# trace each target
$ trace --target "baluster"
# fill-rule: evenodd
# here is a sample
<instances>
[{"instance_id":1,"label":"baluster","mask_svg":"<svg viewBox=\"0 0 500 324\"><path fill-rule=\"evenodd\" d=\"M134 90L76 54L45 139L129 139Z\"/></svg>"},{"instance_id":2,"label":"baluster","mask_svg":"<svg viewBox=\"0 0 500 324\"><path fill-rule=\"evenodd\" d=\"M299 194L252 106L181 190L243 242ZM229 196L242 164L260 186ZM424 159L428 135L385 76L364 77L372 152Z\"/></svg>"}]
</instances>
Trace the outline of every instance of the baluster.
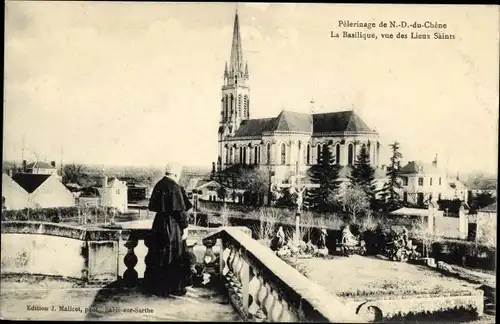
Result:
<instances>
[{"instance_id":1,"label":"baluster","mask_svg":"<svg viewBox=\"0 0 500 324\"><path fill-rule=\"evenodd\" d=\"M281 300L282 308L281 316L279 320L281 322L298 322L299 319L295 312L292 310L288 302L284 299Z\"/></svg>"},{"instance_id":2,"label":"baluster","mask_svg":"<svg viewBox=\"0 0 500 324\"><path fill-rule=\"evenodd\" d=\"M281 295L276 291L278 290L273 290L274 302L271 312L270 316L267 317L273 322L280 322L280 320L283 310L282 299Z\"/></svg>"},{"instance_id":3,"label":"baluster","mask_svg":"<svg viewBox=\"0 0 500 324\"><path fill-rule=\"evenodd\" d=\"M237 272L237 267L239 266L241 257L239 252L238 249L235 253L235 257L233 262L232 265L231 274L232 272L231 281L231 285L236 293L238 293L239 292L240 284Z\"/></svg>"},{"instance_id":4,"label":"baluster","mask_svg":"<svg viewBox=\"0 0 500 324\"><path fill-rule=\"evenodd\" d=\"M234 262L235 254L235 249L233 246L229 246L229 250L230 250L228 258L227 267L228 270L225 276L225 285L228 290L231 295L233 291L231 283L232 278L233 274L232 270L232 266Z\"/></svg>"},{"instance_id":5,"label":"baluster","mask_svg":"<svg viewBox=\"0 0 500 324\"><path fill-rule=\"evenodd\" d=\"M229 248L225 248L222 255L222 260L224 261L222 265L223 265L221 272L222 276L225 278L226 276L229 271L228 262L229 264L229 257L231 253L231 251Z\"/></svg>"},{"instance_id":6,"label":"baluster","mask_svg":"<svg viewBox=\"0 0 500 324\"><path fill-rule=\"evenodd\" d=\"M248 287L249 295L248 294L249 302L248 301L249 306L248 309L249 319L252 319L256 314L259 308L258 303L257 305L258 293L259 291L261 286L257 271L255 268L250 266L249 269L249 283Z\"/></svg>"},{"instance_id":7,"label":"baluster","mask_svg":"<svg viewBox=\"0 0 500 324\"><path fill-rule=\"evenodd\" d=\"M124 272L123 279L126 285L130 287L136 285L138 278L138 272L133 268L137 265L138 259L134 252L134 248L138 245L138 241L134 234L131 232L126 243L125 242L125 246L128 250L124 258L124 263L127 268Z\"/></svg>"},{"instance_id":8,"label":"baluster","mask_svg":"<svg viewBox=\"0 0 500 324\"><path fill-rule=\"evenodd\" d=\"M268 282L266 282L266 286L267 292L268 292L263 304L264 306L264 312L267 317L267 319L270 319L271 317L272 307L274 303L275 302L273 293L272 292L273 289L272 288Z\"/></svg>"},{"instance_id":9,"label":"baluster","mask_svg":"<svg viewBox=\"0 0 500 324\"><path fill-rule=\"evenodd\" d=\"M147 249L147 253L144 259L145 265L144 280L145 282L149 282L151 278L151 271L152 273L151 265L152 261L151 248L152 239L151 235L148 235L144 240L144 245L145 245Z\"/></svg>"},{"instance_id":10,"label":"baluster","mask_svg":"<svg viewBox=\"0 0 500 324\"><path fill-rule=\"evenodd\" d=\"M257 303L259 307L259 309L256 314L256 317L261 321L265 319L266 317L265 309L265 305L264 303L268 293L267 287L264 278L262 274L259 274L259 279L261 283L261 287L258 293Z\"/></svg>"}]
</instances>

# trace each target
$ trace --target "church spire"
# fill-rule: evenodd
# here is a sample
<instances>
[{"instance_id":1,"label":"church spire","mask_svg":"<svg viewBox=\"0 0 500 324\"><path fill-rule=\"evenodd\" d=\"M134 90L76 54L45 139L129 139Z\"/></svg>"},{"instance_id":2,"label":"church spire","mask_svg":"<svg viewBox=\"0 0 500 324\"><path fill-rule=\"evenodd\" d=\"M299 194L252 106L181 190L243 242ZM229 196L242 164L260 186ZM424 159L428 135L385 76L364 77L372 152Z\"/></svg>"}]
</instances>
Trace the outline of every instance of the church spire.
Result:
<instances>
[{"instance_id":1,"label":"church spire","mask_svg":"<svg viewBox=\"0 0 500 324\"><path fill-rule=\"evenodd\" d=\"M233 34L231 53L230 60L230 69L236 72L243 72L243 60L242 47L240 31L239 24L238 10L236 9L234 21Z\"/></svg>"}]
</instances>

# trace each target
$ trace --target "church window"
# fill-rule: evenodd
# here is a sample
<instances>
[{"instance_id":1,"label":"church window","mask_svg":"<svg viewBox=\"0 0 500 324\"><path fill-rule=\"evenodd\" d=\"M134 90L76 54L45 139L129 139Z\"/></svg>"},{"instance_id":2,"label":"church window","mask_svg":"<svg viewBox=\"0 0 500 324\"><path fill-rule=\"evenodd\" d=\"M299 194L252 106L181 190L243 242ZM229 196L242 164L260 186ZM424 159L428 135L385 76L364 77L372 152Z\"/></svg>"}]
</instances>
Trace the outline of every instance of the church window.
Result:
<instances>
[{"instance_id":1,"label":"church window","mask_svg":"<svg viewBox=\"0 0 500 324\"><path fill-rule=\"evenodd\" d=\"M306 164L310 165L311 163L311 148L310 144L307 145L306 160Z\"/></svg>"},{"instance_id":2,"label":"church window","mask_svg":"<svg viewBox=\"0 0 500 324\"><path fill-rule=\"evenodd\" d=\"M230 96L230 112L233 113L234 111L234 98L232 94Z\"/></svg>"},{"instance_id":3,"label":"church window","mask_svg":"<svg viewBox=\"0 0 500 324\"><path fill-rule=\"evenodd\" d=\"M229 164L229 149L227 148L225 148L225 158L226 164Z\"/></svg>"},{"instance_id":4,"label":"church window","mask_svg":"<svg viewBox=\"0 0 500 324\"><path fill-rule=\"evenodd\" d=\"M249 102L248 97L246 94L244 97L244 114L246 118L249 118Z\"/></svg>"},{"instance_id":5,"label":"church window","mask_svg":"<svg viewBox=\"0 0 500 324\"><path fill-rule=\"evenodd\" d=\"M271 146L269 142L267 145L266 154L268 155L266 156L267 162L267 164L270 164L271 162Z\"/></svg>"},{"instance_id":6,"label":"church window","mask_svg":"<svg viewBox=\"0 0 500 324\"><path fill-rule=\"evenodd\" d=\"M403 183L404 186L408 186L408 177L402 177Z\"/></svg>"},{"instance_id":7,"label":"church window","mask_svg":"<svg viewBox=\"0 0 500 324\"><path fill-rule=\"evenodd\" d=\"M284 142L281 146L281 164L284 165L286 164L286 145Z\"/></svg>"},{"instance_id":8,"label":"church window","mask_svg":"<svg viewBox=\"0 0 500 324\"><path fill-rule=\"evenodd\" d=\"M420 177L418 179L418 184L419 186L423 186L423 179L424 178Z\"/></svg>"},{"instance_id":9,"label":"church window","mask_svg":"<svg viewBox=\"0 0 500 324\"><path fill-rule=\"evenodd\" d=\"M241 93L238 97L238 112L239 116L245 117L245 114L242 115L242 97Z\"/></svg>"},{"instance_id":10,"label":"church window","mask_svg":"<svg viewBox=\"0 0 500 324\"><path fill-rule=\"evenodd\" d=\"M229 109L229 99L227 94L225 97L225 101L224 103L225 107L225 111L226 119L229 119L230 110Z\"/></svg>"},{"instance_id":11,"label":"church window","mask_svg":"<svg viewBox=\"0 0 500 324\"><path fill-rule=\"evenodd\" d=\"M337 164L340 164L340 145L338 142L336 145L335 158L335 160Z\"/></svg>"},{"instance_id":12,"label":"church window","mask_svg":"<svg viewBox=\"0 0 500 324\"><path fill-rule=\"evenodd\" d=\"M352 143L351 142L348 146L348 164L351 165L353 164L354 160L354 147Z\"/></svg>"},{"instance_id":13,"label":"church window","mask_svg":"<svg viewBox=\"0 0 500 324\"><path fill-rule=\"evenodd\" d=\"M441 177L439 177L439 185L441 185Z\"/></svg>"},{"instance_id":14,"label":"church window","mask_svg":"<svg viewBox=\"0 0 500 324\"><path fill-rule=\"evenodd\" d=\"M321 146L319 143L317 146L317 161L318 165L320 163L321 153Z\"/></svg>"},{"instance_id":15,"label":"church window","mask_svg":"<svg viewBox=\"0 0 500 324\"><path fill-rule=\"evenodd\" d=\"M254 153L254 164L258 164L258 146L255 146Z\"/></svg>"}]
</instances>

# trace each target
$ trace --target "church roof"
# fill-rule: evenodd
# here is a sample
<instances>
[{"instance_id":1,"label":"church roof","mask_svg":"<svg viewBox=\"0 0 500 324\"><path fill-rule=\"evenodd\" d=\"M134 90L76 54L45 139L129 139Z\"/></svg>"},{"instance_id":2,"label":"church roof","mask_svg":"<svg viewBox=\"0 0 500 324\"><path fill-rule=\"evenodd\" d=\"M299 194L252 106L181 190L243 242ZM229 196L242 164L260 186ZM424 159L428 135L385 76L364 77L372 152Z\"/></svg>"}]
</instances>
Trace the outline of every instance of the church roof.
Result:
<instances>
[{"instance_id":1,"label":"church roof","mask_svg":"<svg viewBox=\"0 0 500 324\"><path fill-rule=\"evenodd\" d=\"M342 111L338 112L315 114L313 116L313 129L314 133L344 132L348 131L351 132L370 131L374 130L368 127L354 111Z\"/></svg>"},{"instance_id":2,"label":"church roof","mask_svg":"<svg viewBox=\"0 0 500 324\"><path fill-rule=\"evenodd\" d=\"M333 112L310 115L312 114L301 113L284 110L275 118L252 119L243 121L238 129L235 133L235 137L258 136L265 132L299 132L312 133L351 132L374 132L361 119L361 118L352 111Z\"/></svg>"}]
</instances>

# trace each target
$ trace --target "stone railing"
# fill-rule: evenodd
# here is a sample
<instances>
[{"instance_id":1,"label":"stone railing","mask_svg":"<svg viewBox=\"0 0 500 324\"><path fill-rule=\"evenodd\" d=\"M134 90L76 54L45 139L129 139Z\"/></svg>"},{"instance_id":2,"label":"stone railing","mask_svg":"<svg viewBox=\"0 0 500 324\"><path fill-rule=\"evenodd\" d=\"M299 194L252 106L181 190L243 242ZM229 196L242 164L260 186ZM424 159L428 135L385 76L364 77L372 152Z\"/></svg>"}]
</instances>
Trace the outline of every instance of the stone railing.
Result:
<instances>
[{"instance_id":1,"label":"stone railing","mask_svg":"<svg viewBox=\"0 0 500 324\"><path fill-rule=\"evenodd\" d=\"M356 322L355 314L349 312L345 306L338 298L327 291L301 274L278 257L268 248L236 228L226 227L202 240L207 247L206 255L215 254L210 246L218 245L219 257L212 258L218 263L219 273L225 283L232 304L244 321L251 321L291 322L300 321L329 322Z\"/></svg>"},{"instance_id":2,"label":"stone railing","mask_svg":"<svg viewBox=\"0 0 500 324\"><path fill-rule=\"evenodd\" d=\"M56 276L82 280L91 282L100 281L112 281L116 279L119 241L119 235L116 231L96 228L84 228L49 222L6 221L1 223L2 242L1 247L1 266L2 274L27 274Z\"/></svg>"},{"instance_id":3,"label":"stone railing","mask_svg":"<svg viewBox=\"0 0 500 324\"><path fill-rule=\"evenodd\" d=\"M118 264L118 280L122 280L125 285L129 287L137 286L139 279L147 276L146 270L148 261L148 247L152 225L150 221L132 222L129 224L123 224L121 228L116 230L119 232L120 241L119 258L124 261ZM188 238L187 243L188 249L188 253L192 253L196 256L197 261L207 266L210 272L210 263L215 260L204 261L206 255L214 252L213 247L210 241L203 242L201 239L220 230L216 228L208 228L193 226L188 227ZM245 227L238 228L249 235L251 234L251 230ZM139 245L141 241L145 245Z\"/></svg>"}]
</instances>

